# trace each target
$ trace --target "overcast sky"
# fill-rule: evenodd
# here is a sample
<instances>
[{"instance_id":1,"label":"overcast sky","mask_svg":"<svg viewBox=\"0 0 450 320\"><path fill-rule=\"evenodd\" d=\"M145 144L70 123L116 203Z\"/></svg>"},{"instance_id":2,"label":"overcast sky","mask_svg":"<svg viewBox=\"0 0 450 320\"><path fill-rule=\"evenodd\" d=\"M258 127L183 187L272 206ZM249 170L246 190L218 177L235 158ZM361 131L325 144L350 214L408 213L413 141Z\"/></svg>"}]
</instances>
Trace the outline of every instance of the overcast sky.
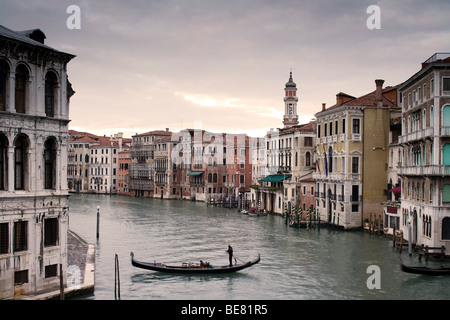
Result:
<instances>
[{"instance_id":1,"label":"overcast sky","mask_svg":"<svg viewBox=\"0 0 450 320\"><path fill-rule=\"evenodd\" d=\"M217 132L239 132L259 136L271 128L282 127L284 86L291 70L298 89L299 103L298 112L301 123L309 122L321 108L321 104L334 105L338 91L358 97L375 89L375 78L385 79L385 86L400 84L420 69L420 64L436 52L450 52L450 0L403 0L399 1L325 0L306 1L284 0L113 0L105 1L83 0L0 0L0 24L13 30L41 29L47 35L46 44L58 50L77 55L68 65L69 78L76 93L71 99L69 128L109 135L122 131L127 137L154 129L169 128L173 131L195 127ZM77 5L80 9L80 29L69 29L66 21L72 16L66 12L69 5ZM369 30L367 23L374 13L366 13L370 4L380 7L380 29Z\"/></svg>"}]
</instances>

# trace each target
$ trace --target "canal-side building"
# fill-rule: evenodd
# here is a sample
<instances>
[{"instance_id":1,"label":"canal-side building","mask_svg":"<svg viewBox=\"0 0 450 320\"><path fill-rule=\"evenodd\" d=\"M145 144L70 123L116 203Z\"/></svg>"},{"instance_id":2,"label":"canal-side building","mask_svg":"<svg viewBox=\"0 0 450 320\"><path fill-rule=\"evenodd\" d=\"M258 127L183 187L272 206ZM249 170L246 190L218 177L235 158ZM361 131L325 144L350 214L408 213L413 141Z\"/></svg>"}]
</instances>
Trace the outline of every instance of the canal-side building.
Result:
<instances>
[{"instance_id":1,"label":"canal-side building","mask_svg":"<svg viewBox=\"0 0 450 320\"><path fill-rule=\"evenodd\" d=\"M171 136L172 134L168 128L165 130L156 130L132 136L131 151L131 159L129 177L129 189L134 196L143 197L153 197L154 193L155 170L154 169L154 157L155 143L165 137Z\"/></svg>"},{"instance_id":2,"label":"canal-side building","mask_svg":"<svg viewBox=\"0 0 450 320\"><path fill-rule=\"evenodd\" d=\"M316 206L321 216L321 220L348 229L361 228L364 220L373 221L383 219L383 210L381 203L386 199L386 192L387 178L386 174L389 154L388 149L391 118L391 112L398 109L396 101L396 87L383 87L384 80L377 79L375 83L376 90L358 98L342 93L336 94L336 104L328 108L323 105L321 111L316 113L317 123L316 153L317 161L317 169L313 176L316 181Z\"/></svg>"},{"instance_id":3,"label":"canal-side building","mask_svg":"<svg viewBox=\"0 0 450 320\"><path fill-rule=\"evenodd\" d=\"M103 136L99 136L86 132L81 132L73 130L69 130L70 138L68 144L68 172L67 176L69 192L84 193L84 192L93 193L101 193L108 194L117 192L117 178L114 172L117 172L118 168L117 153L129 147L131 139L123 137L122 133L115 134L109 137Z\"/></svg>"},{"instance_id":4,"label":"canal-side building","mask_svg":"<svg viewBox=\"0 0 450 320\"><path fill-rule=\"evenodd\" d=\"M69 130L70 138L68 144L68 167L67 171L68 187L70 192L87 192L89 189L89 176L90 154L90 149L91 145L97 142L91 135L79 135Z\"/></svg>"},{"instance_id":5,"label":"canal-side building","mask_svg":"<svg viewBox=\"0 0 450 320\"><path fill-rule=\"evenodd\" d=\"M126 149L121 151L118 153L118 167L117 190L117 194L122 195L132 195L129 189L129 169L131 161L131 156L130 149Z\"/></svg>"},{"instance_id":6,"label":"canal-side building","mask_svg":"<svg viewBox=\"0 0 450 320\"><path fill-rule=\"evenodd\" d=\"M399 138L401 134L401 110L391 110L391 117L389 143L388 147L389 157L387 173L386 200L382 202L383 210L384 214L382 224L384 233L391 235L400 230L400 209L401 201L400 203L401 193L401 178L399 174L399 170L401 166L403 146L399 142ZM372 226L377 228L377 225ZM368 225L364 227L370 227Z\"/></svg>"},{"instance_id":7,"label":"canal-side building","mask_svg":"<svg viewBox=\"0 0 450 320\"><path fill-rule=\"evenodd\" d=\"M0 299L11 298L15 296L47 289L59 288L62 269L63 286L66 284L68 218L69 214L67 178L67 152L69 113L69 99L74 94L67 73L67 64L73 59L74 55L58 51L45 44L46 35L39 29L16 32L0 25Z\"/></svg>"},{"instance_id":8,"label":"canal-side building","mask_svg":"<svg viewBox=\"0 0 450 320\"><path fill-rule=\"evenodd\" d=\"M410 239L413 244L435 247L445 246L447 255L450 249L450 53L437 53L422 63L421 69L405 81L399 88L402 110L402 134L399 140L402 147L402 164L399 173L402 178L401 217L401 226L405 239Z\"/></svg>"},{"instance_id":9,"label":"canal-side building","mask_svg":"<svg viewBox=\"0 0 450 320\"><path fill-rule=\"evenodd\" d=\"M254 156L261 161L256 163L255 169L258 176L252 183L251 193L252 205L277 214L291 213L293 208L301 208L301 181L311 176L315 166L314 157L314 141L316 133L316 125L315 121L305 124L298 124L297 103L298 105L297 88L291 73L289 79L285 86L283 128L272 129L266 134L265 142L259 141L253 149ZM264 165L260 165L264 153L266 158Z\"/></svg>"},{"instance_id":10,"label":"canal-side building","mask_svg":"<svg viewBox=\"0 0 450 320\"><path fill-rule=\"evenodd\" d=\"M89 189L98 194L117 194L117 183L118 161L118 153L120 149L119 145L116 141L105 139L90 147L90 154L89 183Z\"/></svg>"},{"instance_id":11,"label":"canal-side building","mask_svg":"<svg viewBox=\"0 0 450 320\"><path fill-rule=\"evenodd\" d=\"M225 136L226 142L224 146L224 150L226 153L226 174L223 178L226 188L226 196L231 197L240 197L242 204L250 204L250 190L252 170L251 139L247 134L228 134Z\"/></svg>"}]
</instances>

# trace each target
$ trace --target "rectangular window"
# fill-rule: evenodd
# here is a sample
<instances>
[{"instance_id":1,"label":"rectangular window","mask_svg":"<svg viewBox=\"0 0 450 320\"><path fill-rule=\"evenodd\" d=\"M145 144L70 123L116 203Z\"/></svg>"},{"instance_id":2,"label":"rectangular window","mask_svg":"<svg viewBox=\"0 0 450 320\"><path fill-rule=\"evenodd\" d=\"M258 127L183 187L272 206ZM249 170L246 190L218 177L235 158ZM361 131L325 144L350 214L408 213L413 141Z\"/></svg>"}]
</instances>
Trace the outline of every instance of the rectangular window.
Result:
<instances>
[{"instance_id":1,"label":"rectangular window","mask_svg":"<svg viewBox=\"0 0 450 320\"><path fill-rule=\"evenodd\" d=\"M54 246L58 244L58 219L56 218L49 218L44 220L44 245L47 246Z\"/></svg>"},{"instance_id":2,"label":"rectangular window","mask_svg":"<svg viewBox=\"0 0 450 320\"><path fill-rule=\"evenodd\" d=\"M28 283L28 270L24 270L20 271L16 271L14 274L14 285L19 285L23 284Z\"/></svg>"},{"instance_id":3,"label":"rectangular window","mask_svg":"<svg viewBox=\"0 0 450 320\"><path fill-rule=\"evenodd\" d=\"M342 133L345 133L346 132L345 119L346 118L342 119Z\"/></svg>"},{"instance_id":4,"label":"rectangular window","mask_svg":"<svg viewBox=\"0 0 450 320\"><path fill-rule=\"evenodd\" d=\"M57 277L57 270L58 264L55 264L51 265L45 266L45 278Z\"/></svg>"},{"instance_id":5,"label":"rectangular window","mask_svg":"<svg viewBox=\"0 0 450 320\"><path fill-rule=\"evenodd\" d=\"M357 157L352 157L352 173L356 174L359 173L359 158Z\"/></svg>"},{"instance_id":6,"label":"rectangular window","mask_svg":"<svg viewBox=\"0 0 450 320\"><path fill-rule=\"evenodd\" d=\"M7 223L0 223L0 254L4 254L9 253L9 224Z\"/></svg>"},{"instance_id":7,"label":"rectangular window","mask_svg":"<svg viewBox=\"0 0 450 320\"><path fill-rule=\"evenodd\" d=\"M317 137L320 138L321 136L321 125L318 125L317 132Z\"/></svg>"},{"instance_id":8,"label":"rectangular window","mask_svg":"<svg viewBox=\"0 0 450 320\"><path fill-rule=\"evenodd\" d=\"M359 201L359 185L354 185L353 184L352 189L351 201Z\"/></svg>"},{"instance_id":9,"label":"rectangular window","mask_svg":"<svg viewBox=\"0 0 450 320\"><path fill-rule=\"evenodd\" d=\"M443 78L443 95L450 95L450 78Z\"/></svg>"},{"instance_id":10,"label":"rectangular window","mask_svg":"<svg viewBox=\"0 0 450 320\"><path fill-rule=\"evenodd\" d=\"M352 133L355 134L359 134L360 132L360 119L353 119L353 129Z\"/></svg>"},{"instance_id":11,"label":"rectangular window","mask_svg":"<svg viewBox=\"0 0 450 320\"><path fill-rule=\"evenodd\" d=\"M305 137L304 140L304 144L305 148L307 145L308 147L312 146L312 137Z\"/></svg>"},{"instance_id":12,"label":"rectangular window","mask_svg":"<svg viewBox=\"0 0 450 320\"><path fill-rule=\"evenodd\" d=\"M26 221L18 221L14 223L14 252L23 251L27 250L27 240L28 226L28 222Z\"/></svg>"}]
</instances>

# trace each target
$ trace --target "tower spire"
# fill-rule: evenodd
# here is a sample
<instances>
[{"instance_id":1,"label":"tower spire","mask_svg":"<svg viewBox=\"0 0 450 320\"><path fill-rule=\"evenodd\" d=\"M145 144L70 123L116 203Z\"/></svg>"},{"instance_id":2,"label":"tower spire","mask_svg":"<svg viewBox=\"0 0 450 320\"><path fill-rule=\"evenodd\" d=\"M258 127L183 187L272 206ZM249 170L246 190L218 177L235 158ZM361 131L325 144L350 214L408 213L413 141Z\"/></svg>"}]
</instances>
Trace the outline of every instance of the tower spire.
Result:
<instances>
[{"instance_id":1,"label":"tower spire","mask_svg":"<svg viewBox=\"0 0 450 320\"><path fill-rule=\"evenodd\" d=\"M293 126L298 124L297 106L298 98L296 95L297 89L296 84L293 80L292 73L292 68L290 68L290 74L289 79L285 86L285 95L284 99L285 105L285 112L283 120L284 127L288 127Z\"/></svg>"}]
</instances>

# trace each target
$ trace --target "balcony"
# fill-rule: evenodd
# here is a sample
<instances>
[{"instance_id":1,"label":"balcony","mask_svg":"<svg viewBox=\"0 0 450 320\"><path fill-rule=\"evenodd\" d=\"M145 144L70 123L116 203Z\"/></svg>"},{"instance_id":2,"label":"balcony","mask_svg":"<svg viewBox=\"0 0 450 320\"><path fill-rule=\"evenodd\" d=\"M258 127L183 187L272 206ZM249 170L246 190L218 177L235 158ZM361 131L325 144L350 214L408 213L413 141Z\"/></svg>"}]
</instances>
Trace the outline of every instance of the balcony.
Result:
<instances>
[{"instance_id":1,"label":"balcony","mask_svg":"<svg viewBox=\"0 0 450 320\"><path fill-rule=\"evenodd\" d=\"M406 175L427 176L432 176L434 175L439 176L450 175L450 165L424 165L420 166L414 166L400 167L399 170L399 175Z\"/></svg>"},{"instance_id":2,"label":"balcony","mask_svg":"<svg viewBox=\"0 0 450 320\"><path fill-rule=\"evenodd\" d=\"M441 126L440 131L441 136L450 136L450 127L446 126Z\"/></svg>"},{"instance_id":3,"label":"balcony","mask_svg":"<svg viewBox=\"0 0 450 320\"><path fill-rule=\"evenodd\" d=\"M405 143L410 141L421 140L425 139L425 138L433 136L434 132L434 127L429 127L431 128L427 128L406 134L406 135L399 136L399 143ZM449 135L450 137L450 127L441 127L441 135ZM443 131L444 131L448 134L443 134ZM448 129L447 130L442 130L444 129Z\"/></svg>"}]
</instances>

